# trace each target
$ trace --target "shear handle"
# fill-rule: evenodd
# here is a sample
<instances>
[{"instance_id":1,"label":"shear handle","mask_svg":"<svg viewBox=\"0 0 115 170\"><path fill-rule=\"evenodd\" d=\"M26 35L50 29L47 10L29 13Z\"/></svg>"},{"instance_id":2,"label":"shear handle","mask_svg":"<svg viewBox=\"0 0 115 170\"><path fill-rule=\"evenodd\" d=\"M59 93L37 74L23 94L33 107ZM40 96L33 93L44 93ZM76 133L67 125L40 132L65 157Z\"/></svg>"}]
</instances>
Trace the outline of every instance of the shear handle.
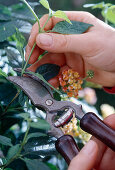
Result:
<instances>
[{"instance_id":1,"label":"shear handle","mask_svg":"<svg viewBox=\"0 0 115 170\"><path fill-rule=\"evenodd\" d=\"M85 131L91 134L97 138L105 144L114 151L115 151L115 130L110 127L107 125L93 113L92 112L88 112L88 113L84 115L82 119L80 121L80 127Z\"/></svg>"},{"instance_id":2,"label":"shear handle","mask_svg":"<svg viewBox=\"0 0 115 170\"><path fill-rule=\"evenodd\" d=\"M61 137L57 139L56 144L55 142L56 149L63 157L67 163L69 165L72 159L79 153L79 149L73 137L69 135L65 135L61 136Z\"/></svg>"}]
</instances>

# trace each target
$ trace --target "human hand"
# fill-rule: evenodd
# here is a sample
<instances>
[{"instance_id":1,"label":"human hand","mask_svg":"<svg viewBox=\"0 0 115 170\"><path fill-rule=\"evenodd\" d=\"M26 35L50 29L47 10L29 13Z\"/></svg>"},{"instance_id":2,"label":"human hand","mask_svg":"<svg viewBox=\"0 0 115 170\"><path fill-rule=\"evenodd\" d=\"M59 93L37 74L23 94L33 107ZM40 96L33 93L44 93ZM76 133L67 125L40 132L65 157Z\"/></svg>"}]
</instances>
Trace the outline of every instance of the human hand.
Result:
<instances>
[{"instance_id":1,"label":"human hand","mask_svg":"<svg viewBox=\"0 0 115 170\"><path fill-rule=\"evenodd\" d=\"M100 141L97 139L93 137L84 147L76 157L74 157L69 166L68 170L90 170L94 168L96 170L114 170L115 168L115 152L113 151ZM115 114L113 114L105 119L104 122L110 126L114 129L115 129Z\"/></svg>"},{"instance_id":2,"label":"human hand","mask_svg":"<svg viewBox=\"0 0 115 170\"><path fill-rule=\"evenodd\" d=\"M115 46L114 48L115 40L115 29L111 27L95 17L91 14L87 12L66 12L69 19L72 20L84 22L95 25L93 27L89 28L87 32L82 34L70 35L66 35L51 33L46 33L38 34L38 24L36 23L33 27L31 33L26 50L26 59L27 59L34 43L36 42L36 44L37 44L29 61L30 64L34 64L30 67L30 70L35 71L38 66L45 63L51 63L59 65L61 67L61 71L68 68L71 68L76 71L82 76L80 77L84 77L86 73L86 71L91 70L93 70L95 74L93 79L89 80L102 85L110 87L115 86ZM45 28L45 31L53 28L57 22L62 21L59 19L54 17L53 16L48 23ZM35 63L38 58L38 56L46 49L49 53L44 56L41 60L36 63ZM51 80L50 79L50 83L56 87L57 85L58 87L58 80L59 79L55 78ZM40 23L42 27L47 19L48 15L46 15L41 18Z\"/></svg>"}]
</instances>

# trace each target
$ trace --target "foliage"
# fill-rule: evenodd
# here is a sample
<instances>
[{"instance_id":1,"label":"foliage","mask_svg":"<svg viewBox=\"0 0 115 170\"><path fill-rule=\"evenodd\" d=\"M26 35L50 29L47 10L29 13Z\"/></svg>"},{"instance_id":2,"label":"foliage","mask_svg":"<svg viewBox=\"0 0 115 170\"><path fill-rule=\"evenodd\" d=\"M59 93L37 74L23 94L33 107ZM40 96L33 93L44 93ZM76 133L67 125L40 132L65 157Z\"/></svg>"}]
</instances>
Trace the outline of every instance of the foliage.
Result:
<instances>
[{"instance_id":1,"label":"foliage","mask_svg":"<svg viewBox=\"0 0 115 170\"><path fill-rule=\"evenodd\" d=\"M101 9L101 13L104 18L105 18L105 22L108 23L108 21L112 23L113 24L115 24L115 5L114 5L110 3L100 2L102 3L94 4L85 4L84 7L86 8L91 7L92 9L96 9L97 8Z\"/></svg>"},{"instance_id":2,"label":"foliage","mask_svg":"<svg viewBox=\"0 0 115 170\"><path fill-rule=\"evenodd\" d=\"M58 169L62 165L65 169L66 165L64 161L58 154L55 149L55 138L49 136L47 133L50 128L49 124L44 120L46 113L40 109L36 109L28 98L19 88L7 81L6 76L14 76L18 74L12 68L22 68L22 76L26 69L29 65L28 62L34 49L36 45L35 43L27 61L24 60L25 48L29 34L28 29L37 21L39 25L39 32L44 32L44 28L51 17L53 16L64 19L64 21L57 23L55 27L51 30L47 30L49 31L66 34L76 34L85 32L92 25L78 22L70 21L64 12L60 10L54 11L52 10L48 1L46 0L40 0L39 3L28 3L24 0L20 1L16 0L9 0L11 1L0 3L0 57L1 58L0 69L0 162L0 166L2 170L7 170L20 169L24 170L29 169L29 170L34 169ZM36 75L49 85L47 81L52 78L58 75L60 68L59 66L47 63L48 64L43 65L36 70L36 73L31 74ZM33 11L39 11L38 9L42 8L42 6L46 9L43 11L49 12L49 16L47 21L41 29L39 21L41 15ZM56 99L62 100L62 96L58 94L63 92L54 88L53 92ZM106 17L109 22L111 14L112 15L110 11L114 11L114 6L108 5L107 7L109 11L108 15ZM58 159L57 164L52 165L50 159ZM101 91L103 96L103 90L97 89L99 96ZM98 101L98 106L96 106L98 109L102 102ZM115 95L114 97L108 96L113 100L115 99ZM107 97L105 97L103 102L106 102ZM43 54L37 59L39 60L44 54ZM82 139L80 143L83 143ZM104 9L104 7L100 9Z\"/></svg>"}]
</instances>

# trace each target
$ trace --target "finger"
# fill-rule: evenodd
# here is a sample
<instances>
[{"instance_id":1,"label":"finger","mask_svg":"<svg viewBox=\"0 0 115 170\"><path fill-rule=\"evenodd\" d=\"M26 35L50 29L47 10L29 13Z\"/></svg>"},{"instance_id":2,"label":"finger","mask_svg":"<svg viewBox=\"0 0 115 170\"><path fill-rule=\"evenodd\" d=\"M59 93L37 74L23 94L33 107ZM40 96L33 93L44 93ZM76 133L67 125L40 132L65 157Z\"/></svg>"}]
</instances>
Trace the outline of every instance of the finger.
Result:
<instances>
[{"instance_id":1,"label":"finger","mask_svg":"<svg viewBox=\"0 0 115 170\"><path fill-rule=\"evenodd\" d=\"M92 43L92 35L90 38L90 35L86 33L82 34L67 35L51 33L41 33L43 34L38 34L36 38L36 44L42 49L50 52L57 53L73 52L76 53L83 55L87 52L88 49L89 51L88 46L90 49L90 47ZM90 39L89 40L89 41L86 40Z\"/></svg>"},{"instance_id":2,"label":"finger","mask_svg":"<svg viewBox=\"0 0 115 170\"><path fill-rule=\"evenodd\" d=\"M103 155L104 155L107 148L107 146L100 141L94 137L92 137L92 141L93 140L97 143L99 150L97 158L95 165L95 167L96 169L99 165L103 157ZM114 129L115 129L115 114L111 115L104 119L104 122L108 125Z\"/></svg>"},{"instance_id":3,"label":"finger","mask_svg":"<svg viewBox=\"0 0 115 170\"><path fill-rule=\"evenodd\" d=\"M94 141L90 140L83 148L77 156L72 160L68 169L69 170L91 170L94 166L96 159L98 151L98 149L97 145Z\"/></svg>"},{"instance_id":4,"label":"finger","mask_svg":"<svg viewBox=\"0 0 115 170\"><path fill-rule=\"evenodd\" d=\"M106 170L104 169L109 170L114 170L115 168L115 152L113 151L109 148L107 148L101 161L101 163L99 167L98 166L98 170Z\"/></svg>"},{"instance_id":5,"label":"finger","mask_svg":"<svg viewBox=\"0 0 115 170\"><path fill-rule=\"evenodd\" d=\"M37 46L35 46L35 49L33 51L29 60L29 64L33 64L36 60L37 62L37 60L39 57L44 51ZM31 49L27 44L25 58L27 62L27 60L31 52Z\"/></svg>"},{"instance_id":6,"label":"finger","mask_svg":"<svg viewBox=\"0 0 115 170\"><path fill-rule=\"evenodd\" d=\"M41 59L37 62L31 66L30 65L29 70L34 71L35 72L37 68L41 65L48 63L55 64L59 65L61 67L66 64L65 55L63 54L57 54L49 53L45 55L41 58L43 59Z\"/></svg>"}]
</instances>

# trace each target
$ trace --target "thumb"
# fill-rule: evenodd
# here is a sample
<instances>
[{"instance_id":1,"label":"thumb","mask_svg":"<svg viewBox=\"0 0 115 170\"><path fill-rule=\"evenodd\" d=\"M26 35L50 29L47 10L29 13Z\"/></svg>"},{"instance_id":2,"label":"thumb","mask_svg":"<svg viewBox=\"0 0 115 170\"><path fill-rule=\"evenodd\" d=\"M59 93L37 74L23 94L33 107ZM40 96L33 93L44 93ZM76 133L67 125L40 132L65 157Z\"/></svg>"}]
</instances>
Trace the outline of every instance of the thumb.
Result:
<instances>
[{"instance_id":1,"label":"thumb","mask_svg":"<svg viewBox=\"0 0 115 170\"><path fill-rule=\"evenodd\" d=\"M36 44L42 49L50 52L57 53L73 52L78 53L82 55L82 53L83 53L86 48L87 50L87 38L84 32L84 34L74 35L76 34L72 35L67 35L51 33L40 33L42 34L38 34L38 36L36 38Z\"/></svg>"},{"instance_id":2,"label":"thumb","mask_svg":"<svg viewBox=\"0 0 115 170\"><path fill-rule=\"evenodd\" d=\"M90 140L83 148L77 156L72 159L74 160L72 160L68 169L69 170L91 170L94 166L97 156L98 152L98 148L96 143L92 140Z\"/></svg>"}]
</instances>

